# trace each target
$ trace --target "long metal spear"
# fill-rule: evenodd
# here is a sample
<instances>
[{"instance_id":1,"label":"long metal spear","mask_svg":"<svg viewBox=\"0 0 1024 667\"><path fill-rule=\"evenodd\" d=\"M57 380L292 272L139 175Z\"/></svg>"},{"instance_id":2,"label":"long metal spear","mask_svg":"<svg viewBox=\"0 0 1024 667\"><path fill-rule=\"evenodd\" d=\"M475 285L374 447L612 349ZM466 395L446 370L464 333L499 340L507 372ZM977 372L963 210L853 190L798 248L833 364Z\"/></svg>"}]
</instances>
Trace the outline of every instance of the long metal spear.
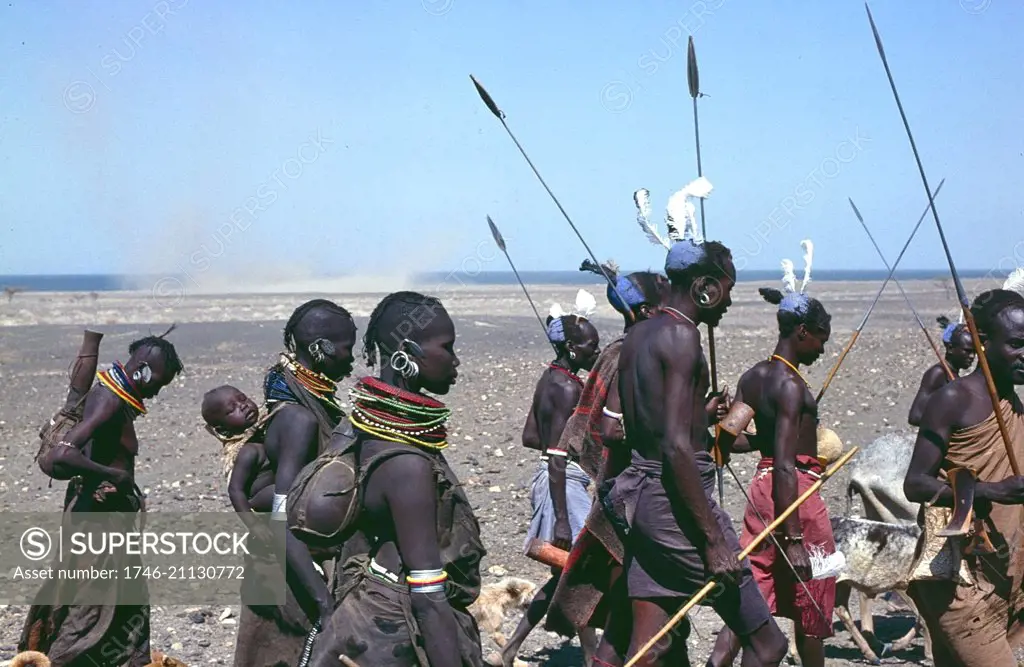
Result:
<instances>
[{"instance_id":1,"label":"long metal spear","mask_svg":"<svg viewBox=\"0 0 1024 667\"><path fill-rule=\"evenodd\" d=\"M496 244L506 257L530 305L533 310L542 329L545 337L553 347L557 357L558 351L553 341L548 337L547 328L542 317L536 307L507 250L506 244L504 239L498 228L489 215L487 215L487 221L492 235Z\"/></svg>"},{"instance_id":2,"label":"long metal spear","mask_svg":"<svg viewBox=\"0 0 1024 667\"><path fill-rule=\"evenodd\" d=\"M942 354L932 336L919 315L899 280L894 275L893 279L925 336L930 346L950 380L955 379L955 375ZM847 198L859 222L871 241L887 270L891 270L889 265L883 253L866 224L859 210L851 198Z\"/></svg>"},{"instance_id":3,"label":"long metal spear","mask_svg":"<svg viewBox=\"0 0 1024 667\"><path fill-rule=\"evenodd\" d=\"M626 304L626 300L617 287L614 281L596 257L557 198L548 186L506 123L504 112L500 110L490 95L476 78L471 73L470 77L479 95L487 107L501 123L537 177L575 233L594 262L598 266L607 282L620 299L621 303ZM634 315L631 310L627 308L630 319L634 321Z\"/></svg>"},{"instance_id":4,"label":"long metal spear","mask_svg":"<svg viewBox=\"0 0 1024 667\"><path fill-rule=\"evenodd\" d=\"M917 222L910 236L907 240L873 300L866 312L861 322L855 330L839 358L830 370L822 387L817 395L816 402L819 403L838 370L859 336L885 289L889 281L892 277L902 258L928 213L927 207ZM941 189L944 179L936 189L935 194Z\"/></svg>"},{"instance_id":5,"label":"long metal spear","mask_svg":"<svg viewBox=\"0 0 1024 667\"><path fill-rule=\"evenodd\" d=\"M687 71L687 80L689 93L692 99L698 177L703 176L700 146L697 99L700 95L699 88L699 72L695 52L693 37L690 35L688 42ZM718 394L718 384L714 327L709 324L707 326L711 382L713 394ZM724 479L723 468L724 458L716 438L712 453L715 461L719 500L720 505L724 503ZM703 196L699 200L700 207L702 238L707 239L706 222Z\"/></svg>"},{"instance_id":6,"label":"long metal spear","mask_svg":"<svg viewBox=\"0 0 1024 667\"><path fill-rule=\"evenodd\" d=\"M968 298L955 266L930 190L925 172L885 54L883 45L869 8L866 2L865 7L876 44L881 59L905 128L924 187L929 198L929 205L943 246L966 323L970 332L980 367L984 376L996 419L1014 475L1020 476L1018 464L1001 410L999 396L970 306Z\"/></svg>"}]
</instances>

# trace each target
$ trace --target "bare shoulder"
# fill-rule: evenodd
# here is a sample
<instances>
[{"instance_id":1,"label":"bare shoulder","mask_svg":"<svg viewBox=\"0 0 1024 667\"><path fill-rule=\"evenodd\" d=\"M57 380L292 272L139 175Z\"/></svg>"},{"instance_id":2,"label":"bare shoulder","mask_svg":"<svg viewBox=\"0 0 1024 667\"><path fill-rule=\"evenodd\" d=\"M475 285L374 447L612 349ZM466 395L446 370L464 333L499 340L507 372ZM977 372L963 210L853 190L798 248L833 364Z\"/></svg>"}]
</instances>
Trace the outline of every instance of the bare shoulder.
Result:
<instances>
[{"instance_id":1,"label":"bare shoulder","mask_svg":"<svg viewBox=\"0 0 1024 667\"><path fill-rule=\"evenodd\" d=\"M979 400L983 398L986 405L981 407L982 411L991 411L991 404L985 387L973 387L971 375L947 383L936 389L929 399L924 421L932 426L946 426L957 429L975 425L968 416Z\"/></svg>"},{"instance_id":2,"label":"bare shoulder","mask_svg":"<svg viewBox=\"0 0 1024 667\"><path fill-rule=\"evenodd\" d=\"M753 383L763 380L769 368L768 362L764 361L760 361L743 373L738 381L737 386L740 390L744 390L750 388Z\"/></svg>"},{"instance_id":3,"label":"bare shoulder","mask_svg":"<svg viewBox=\"0 0 1024 667\"><path fill-rule=\"evenodd\" d=\"M316 417L309 409L297 404L287 404L278 409L271 420L269 428L273 428L274 426L290 428L301 428L316 427L318 424Z\"/></svg>"},{"instance_id":4,"label":"bare shoulder","mask_svg":"<svg viewBox=\"0 0 1024 667\"><path fill-rule=\"evenodd\" d=\"M580 382L576 381L565 373L558 371L549 370L550 380L546 387L550 396L560 399L571 400L577 400L582 390Z\"/></svg>"},{"instance_id":5,"label":"bare shoulder","mask_svg":"<svg viewBox=\"0 0 1024 667\"><path fill-rule=\"evenodd\" d=\"M650 330L646 343L650 350L659 356L668 355L674 358L678 358L682 355L694 355L700 352L700 333L696 327L688 323L679 322L666 316L650 321L654 326Z\"/></svg>"},{"instance_id":6,"label":"bare shoulder","mask_svg":"<svg viewBox=\"0 0 1024 667\"><path fill-rule=\"evenodd\" d=\"M384 485L385 496L400 495L413 488L422 488L425 483L432 484L434 479L433 463L428 454L411 445L378 440L366 440L363 445L364 449L361 464L365 468L373 459L380 458L374 470L369 472L383 475L388 479L400 480L400 483Z\"/></svg>"},{"instance_id":7,"label":"bare shoulder","mask_svg":"<svg viewBox=\"0 0 1024 667\"><path fill-rule=\"evenodd\" d=\"M116 394L101 383L96 382L86 395L85 401L83 407L83 414L86 415L100 413L111 414L120 406L121 400Z\"/></svg>"},{"instance_id":8,"label":"bare shoulder","mask_svg":"<svg viewBox=\"0 0 1024 667\"><path fill-rule=\"evenodd\" d=\"M937 363L926 370L922 378L922 384L930 386L937 386L943 382L946 378L946 374L942 365Z\"/></svg>"}]
</instances>

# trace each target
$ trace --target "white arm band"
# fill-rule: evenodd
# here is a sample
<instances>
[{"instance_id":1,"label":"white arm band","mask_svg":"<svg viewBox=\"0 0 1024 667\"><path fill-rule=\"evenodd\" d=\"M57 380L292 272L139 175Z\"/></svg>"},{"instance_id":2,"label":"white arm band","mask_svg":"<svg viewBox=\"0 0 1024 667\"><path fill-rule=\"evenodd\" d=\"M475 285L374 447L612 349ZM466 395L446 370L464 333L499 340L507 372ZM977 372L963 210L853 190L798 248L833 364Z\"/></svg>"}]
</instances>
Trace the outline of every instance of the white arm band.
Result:
<instances>
[{"instance_id":1,"label":"white arm band","mask_svg":"<svg viewBox=\"0 0 1024 667\"><path fill-rule=\"evenodd\" d=\"M604 415L611 418L621 422L624 416L620 413L617 413L610 410L605 406L602 411Z\"/></svg>"},{"instance_id":2,"label":"white arm band","mask_svg":"<svg viewBox=\"0 0 1024 667\"><path fill-rule=\"evenodd\" d=\"M272 509L272 520L286 520L286 503L287 495L276 494L273 496Z\"/></svg>"}]
</instances>

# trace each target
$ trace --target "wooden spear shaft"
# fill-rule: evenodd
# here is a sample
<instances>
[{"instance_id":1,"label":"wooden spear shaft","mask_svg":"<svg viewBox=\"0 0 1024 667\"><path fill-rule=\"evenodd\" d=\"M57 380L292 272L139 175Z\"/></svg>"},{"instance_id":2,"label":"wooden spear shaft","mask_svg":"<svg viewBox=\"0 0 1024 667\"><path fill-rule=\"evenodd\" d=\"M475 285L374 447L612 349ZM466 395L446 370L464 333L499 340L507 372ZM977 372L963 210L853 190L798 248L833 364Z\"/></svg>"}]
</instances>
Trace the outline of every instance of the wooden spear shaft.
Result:
<instances>
[{"instance_id":1,"label":"wooden spear shaft","mask_svg":"<svg viewBox=\"0 0 1024 667\"><path fill-rule=\"evenodd\" d=\"M751 542L738 556L738 560L742 561L751 553L780 525L812 495L832 476L847 463L860 448L853 446L850 450L837 460L833 466L822 474L821 478L816 481L758 535ZM718 586L718 582L712 580L696 593L668 622L657 634L653 637L626 663L625 667L634 667L639 660L679 623L692 608L698 604Z\"/></svg>"}]
</instances>

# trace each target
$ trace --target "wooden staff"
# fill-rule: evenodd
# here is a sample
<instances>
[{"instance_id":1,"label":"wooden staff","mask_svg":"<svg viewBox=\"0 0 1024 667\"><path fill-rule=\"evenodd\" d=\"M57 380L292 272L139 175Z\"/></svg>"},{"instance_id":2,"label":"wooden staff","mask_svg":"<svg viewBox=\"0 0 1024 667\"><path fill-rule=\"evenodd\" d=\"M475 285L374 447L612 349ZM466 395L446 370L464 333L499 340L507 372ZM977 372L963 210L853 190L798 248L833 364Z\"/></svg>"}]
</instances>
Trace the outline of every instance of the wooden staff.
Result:
<instances>
[{"instance_id":1,"label":"wooden staff","mask_svg":"<svg viewBox=\"0 0 1024 667\"><path fill-rule=\"evenodd\" d=\"M526 555L533 560L549 566L564 569L570 553L551 544L535 538L530 543Z\"/></svg>"},{"instance_id":2,"label":"wooden staff","mask_svg":"<svg viewBox=\"0 0 1024 667\"><path fill-rule=\"evenodd\" d=\"M905 128L924 187L929 199L929 204L944 250L967 326L971 334L973 345L986 382L986 386L992 403L999 430L1005 446L1009 462L1015 476L1020 476L1020 471L1000 406L999 396L991 372L965 290L957 272L934 202L923 166L887 60L882 42L869 8L865 2L865 7L878 51Z\"/></svg>"},{"instance_id":3,"label":"wooden staff","mask_svg":"<svg viewBox=\"0 0 1024 667\"><path fill-rule=\"evenodd\" d=\"M742 561L751 553L804 502L821 487L824 482L832 476L847 463L860 448L853 446L850 450L837 460L833 466L822 474L821 478L817 480L782 513L775 519L744 549L738 554L738 560ZM639 650L636 655L626 663L624 667L632 667L656 644L681 621L686 614L718 586L718 582L711 580L701 589L670 619L666 625Z\"/></svg>"},{"instance_id":4,"label":"wooden staff","mask_svg":"<svg viewBox=\"0 0 1024 667\"><path fill-rule=\"evenodd\" d=\"M874 308L877 304L889 281L893 276L898 265L928 213L928 207L920 217L898 256L864 316L860 324L855 330L839 358L830 370L826 379L816 398L816 402L820 402L826 390L865 326ZM939 186L936 190L936 195L941 187L941 181Z\"/></svg>"},{"instance_id":5,"label":"wooden staff","mask_svg":"<svg viewBox=\"0 0 1024 667\"><path fill-rule=\"evenodd\" d=\"M954 380L956 377L936 343L912 303L899 280L894 275L893 279L925 336L930 346L950 380ZM885 257L866 224L859 210L851 199L847 198L859 222L871 241L887 270L891 270ZM933 196L937 196L944 182L943 178Z\"/></svg>"}]
</instances>

